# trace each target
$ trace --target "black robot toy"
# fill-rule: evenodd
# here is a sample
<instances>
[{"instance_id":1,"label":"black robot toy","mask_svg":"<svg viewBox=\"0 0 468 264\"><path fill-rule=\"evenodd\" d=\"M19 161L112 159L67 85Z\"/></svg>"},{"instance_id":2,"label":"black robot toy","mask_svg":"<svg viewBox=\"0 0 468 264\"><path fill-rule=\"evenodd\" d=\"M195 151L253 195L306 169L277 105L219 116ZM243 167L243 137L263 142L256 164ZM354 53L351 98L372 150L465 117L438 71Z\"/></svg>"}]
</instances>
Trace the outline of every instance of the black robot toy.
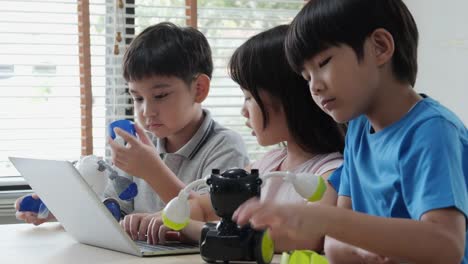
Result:
<instances>
[{"instance_id":1,"label":"black robot toy","mask_svg":"<svg viewBox=\"0 0 468 264\"><path fill-rule=\"evenodd\" d=\"M219 261L225 262L234 261L255 261L260 264L264 264L270 263L274 254L274 248L273 243L267 232L255 230L248 226L239 227L236 223L232 221L232 216L235 210L244 202L253 197L260 197L260 192L262 181L259 177L259 173L257 169L252 169L250 174L242 169L230 169L221 174L219 170L214 169L210 177L205 181L210 188L211 202L216 213L222 220L217 224L210 223L206 224L202 230L200 242L200 253L202 257L206 262L213 263Z\"/></svg>"}]
</instances>

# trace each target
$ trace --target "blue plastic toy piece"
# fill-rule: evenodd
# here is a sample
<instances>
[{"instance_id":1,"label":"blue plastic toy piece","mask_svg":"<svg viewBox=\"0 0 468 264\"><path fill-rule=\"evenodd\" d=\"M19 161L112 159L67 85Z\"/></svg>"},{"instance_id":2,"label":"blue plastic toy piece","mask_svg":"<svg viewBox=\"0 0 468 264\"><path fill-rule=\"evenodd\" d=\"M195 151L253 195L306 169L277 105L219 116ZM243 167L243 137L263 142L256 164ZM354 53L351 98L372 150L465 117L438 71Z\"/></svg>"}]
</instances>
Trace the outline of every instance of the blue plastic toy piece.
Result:
<instances>
[{"instance_id":1,"label":"blue plastic toy piece","mask_svg":"<svg viewBox=\"0 0 468 264\"><path fill-rule=\"evenodd\" d=\"M131 134L134 136L136 136L136 131L133 123L131 122L133 121L122 119L124 120L118 120L113 122L109 124L109 134L112 139L115 139L116 137L114 130L115 127L118 127Z\"/></svg>"},{"instance_id":2,"label":"blue plastic toy piece","mask_svg":"<svg viewBox=\"0 0 468 264\"><path fill-rule=\"evenodd\" d=\"M31 212L38 213L40 205L42 203L41 199L35 199L31 196L33 195L29 195L25 197L24 197L20 204L19 211L23 212L27 211Z\"/></svg>"},{"instance_id":3,"label":"blue plastic toy piece","mask_svg":"<svg viewBox=\"0 0 468 264\"><path fill-rule=\"evenodd\" d=\"M121 217L121 211L119 203L115 199L111 198L108 198L104 200L103 203L108 209L117 221L120 221Z\"/></svg>"},{"instance_id":4,"label":"blue plastic toy piece","mask_svg":"<svg viewBox=\"0 0 468 264\"><path fill-rule=\"evenodd\" d=\"M132 182L133 183L129 184L127 188L119 194L119 198L123 200L130 200L137 196L138 192L138 189L136 183Z\"/></svg>"},{"instance_id":5,"label":"blue plastic toy piece","mask_svg":"<svg viewBox=\"0 0 468 264\"><path fill-rule=\"evenodd\" d=\"M44 219L48 217L49 211L45 204L43 203L41 199L35 199L31 196L33 195L27 195L29 196L24 197L19 206L19 211L22 212L33 212L38 214L38 218L42 218Z\"/></svg>"}]
</instances>

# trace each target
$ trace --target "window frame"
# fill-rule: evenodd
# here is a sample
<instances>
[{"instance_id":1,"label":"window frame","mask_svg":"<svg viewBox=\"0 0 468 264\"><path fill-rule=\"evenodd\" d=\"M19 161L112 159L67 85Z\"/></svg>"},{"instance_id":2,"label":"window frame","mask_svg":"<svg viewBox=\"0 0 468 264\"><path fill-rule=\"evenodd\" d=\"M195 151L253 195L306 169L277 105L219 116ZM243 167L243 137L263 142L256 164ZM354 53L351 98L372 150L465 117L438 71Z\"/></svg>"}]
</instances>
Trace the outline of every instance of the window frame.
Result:
<instances>
[{"instance_id":1,"label":"window frame","mask_svg":"<svg viewBox=\"0 0 468 264\"><path fill-rule=\"evenodd\" d=\"M94 153L93 136L93 110L92 72L91 51L90 14L90 0L78 0L76 4L78 19L78 38L79 54L80 94L81 116L81 155L90 155ZM0 192L5 191L18 191L31 189L22 176L8 176L0 177ZM185 5L186 25L197 28L199 23L198 18L198 0L185 0ZM135 14L135 0L121 0L125 2L125 14L130 16L125 18L125 25L135 24L135 18L131 16ZM128 36L135 36L135 27L125 27L125 34ZM133 108L124 107L124 116L133 116ZM126 46L131 42L132 38L124 37ZM106 4L112 1L105 1ZM108 151L105 151L108 157ZM128 93L128 86L126 90Z\"/></svg>"}]
</instances>

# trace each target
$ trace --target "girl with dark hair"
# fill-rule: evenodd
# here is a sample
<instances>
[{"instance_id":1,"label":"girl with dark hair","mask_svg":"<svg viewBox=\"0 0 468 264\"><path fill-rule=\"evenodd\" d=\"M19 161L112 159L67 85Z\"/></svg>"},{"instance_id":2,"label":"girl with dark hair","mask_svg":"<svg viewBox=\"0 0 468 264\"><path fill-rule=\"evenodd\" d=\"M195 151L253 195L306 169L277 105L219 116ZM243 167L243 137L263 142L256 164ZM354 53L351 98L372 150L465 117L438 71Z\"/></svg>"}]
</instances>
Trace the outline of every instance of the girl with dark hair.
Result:
<instances>
[{"instance_id":1,"label":"girl with dark hair","mask_svg":"<svg viewBox=\"0 0 468 264\"><path fill-rule=\"evenodd\" d=\"M329 175L343 162L342 153L344 146L344 129L337 124L312 101L306 81L289 67L284 50L284 42L288 26L284 25L263 32L251 38L234 52L229 64L229 71L233 80L240 85L245 97L244 104L241 111L242 115L247 118L246 124L252 131L260 145L267 146L284 143L285 147L280 147L267 153L264 157L250 165L248 169L259 169L260 175L273 171L307 172L317 174L327 180ZM280 178L270 178L262 188L261 200L284 203L307 203L295 190L291 183L286 182ZM195 195L191 200L191 218L200 221L212 221L217 219L208 195ZM164 241L167 228L163 226L160 214L156 214L147 227L142 228L147 234L149 243L156 244ZM312 237L306 241L300 241L298 245L284 245L279 241L275 241L275 250L280 251L293 247L298 247L319 250L323 247L323 237ZM187 228L180 233L186 237L193 240L199 239L202 222L192 221ZM320 203L335 205L337 197L337 191L327 182L328 187Z\"/></svg>"}]
</instances>

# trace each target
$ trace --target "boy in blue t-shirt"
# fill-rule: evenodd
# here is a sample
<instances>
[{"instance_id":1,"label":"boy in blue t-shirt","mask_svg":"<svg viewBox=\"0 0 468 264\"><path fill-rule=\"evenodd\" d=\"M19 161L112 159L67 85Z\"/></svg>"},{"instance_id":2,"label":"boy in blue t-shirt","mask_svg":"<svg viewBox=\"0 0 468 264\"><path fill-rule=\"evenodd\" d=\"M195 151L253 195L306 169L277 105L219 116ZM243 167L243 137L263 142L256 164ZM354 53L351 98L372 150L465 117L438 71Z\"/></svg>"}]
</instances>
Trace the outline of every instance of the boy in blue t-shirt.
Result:
<instances>
[{"instance_id":1,"label":"boy in blue t-shirt","mask_svg":"<svg viewBox=\"0 0 468 264\"><path fill-rule=\"evenodd\" d=\"M466 127L454 114L434 100L413 90L416 81L418 32L414 19L402 0L310 0L293 21L286 42L286 50L291 66L308 81L313 99L322 109L340 123L349 121L339 193L338 208L321 206L317 204L285 206L261 203L255 200L250 201L241 206L233 216L240 225L249 221L257 228L269 228L273 237L293 241L326 234L325 252L331 263L468 263L467 243L468 187L468 133Z\"/></svg>"}]
</instances>

